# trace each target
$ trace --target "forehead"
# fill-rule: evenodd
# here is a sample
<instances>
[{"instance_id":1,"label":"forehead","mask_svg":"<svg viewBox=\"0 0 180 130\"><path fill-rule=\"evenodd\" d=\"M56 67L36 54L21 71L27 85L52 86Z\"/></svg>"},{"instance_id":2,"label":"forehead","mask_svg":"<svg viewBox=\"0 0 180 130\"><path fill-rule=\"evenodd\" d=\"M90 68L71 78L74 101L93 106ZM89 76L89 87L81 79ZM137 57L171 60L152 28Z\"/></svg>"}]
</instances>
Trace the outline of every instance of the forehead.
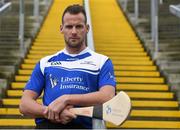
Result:
<instances>
[{"instance_id":1,"label":"forehead","mask_svg":"<svg viewBox=\"0 0 180 130\"><path fill-rule=\"evenodd\" d=\"M85 23L85 18L83 14L82 13L74 14L66 13L64 16L63 20L64 24L66 24L69 23L67 24L74 23Z\"/></svg>"}]
</instances>

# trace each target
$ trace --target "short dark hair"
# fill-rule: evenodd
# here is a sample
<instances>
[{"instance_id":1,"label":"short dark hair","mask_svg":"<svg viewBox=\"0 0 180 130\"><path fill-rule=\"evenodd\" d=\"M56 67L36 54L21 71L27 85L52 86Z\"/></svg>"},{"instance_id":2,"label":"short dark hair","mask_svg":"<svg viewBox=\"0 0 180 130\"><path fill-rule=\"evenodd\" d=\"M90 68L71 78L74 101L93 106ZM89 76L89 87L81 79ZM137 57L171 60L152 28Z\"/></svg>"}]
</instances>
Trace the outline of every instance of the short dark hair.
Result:
<instances>
[{"instance_id":1,"label":"short dark hair","mask_svg":"<svg viewBox=\"0 0 180 130\"><path fill-rule=\"evenodd\" d=\"M71 5L66 8L63 13L62 18L62 22L63 24L63 19L65 14L67 13L74 14L74 15L77 14L82 13L84 15L85 19L85 23L87 23L87 18L86 13L84 7L78 4L73 4L75 5Z\"/></svg>"}]
</instances>

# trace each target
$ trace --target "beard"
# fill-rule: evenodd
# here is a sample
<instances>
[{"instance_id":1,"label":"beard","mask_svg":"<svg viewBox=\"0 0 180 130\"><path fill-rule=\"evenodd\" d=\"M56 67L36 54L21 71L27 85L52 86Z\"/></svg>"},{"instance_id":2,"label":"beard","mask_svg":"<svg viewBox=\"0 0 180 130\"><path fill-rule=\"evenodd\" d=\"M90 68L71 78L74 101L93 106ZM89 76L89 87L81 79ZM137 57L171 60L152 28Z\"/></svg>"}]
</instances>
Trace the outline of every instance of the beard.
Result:
<instances>
[{"instance_id":1,"label":"beard","mask_svg":"<svg viewBox=\"0 0 180 130\"><path fill-rule=\"evenodd\" d=\"M70 39L65 39L66 46L68 46L70 48L80 48L83 44L84 39L79 40L77 41Z\"/></svg>"}]
</instances>

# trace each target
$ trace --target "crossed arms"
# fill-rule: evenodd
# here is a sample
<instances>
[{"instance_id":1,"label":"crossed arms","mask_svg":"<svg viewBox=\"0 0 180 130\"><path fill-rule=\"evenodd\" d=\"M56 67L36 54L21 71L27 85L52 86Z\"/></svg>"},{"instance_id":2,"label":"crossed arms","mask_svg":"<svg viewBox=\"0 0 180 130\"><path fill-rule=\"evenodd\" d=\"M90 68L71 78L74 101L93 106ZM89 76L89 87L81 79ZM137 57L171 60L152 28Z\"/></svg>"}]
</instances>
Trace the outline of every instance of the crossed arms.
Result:
<instances>
[{"instance_id":1,"label":"crossed arms","mask_svg":"<svg viewBox=\"0 0 180 130\"><path fill-rule=\"evenodd\" d=\"M111 99L115 94L115 89L113 86L109 85L104 85L106 86L101 87L99 91L86 94L78 94L68 95L64 95L58 98L52 102L47 106L40 104L36 101L38 97L38 94L35 92L31 90L25 90L21 99L19 107L20 112L24 115L26 115L34 118L38 117L42 117L54 122L65 124L69 122L77 116L73 113L68 110L74 106L74 105L83 106L90 106L94 105L101 104Z\"/></svg>"}]
</instances>

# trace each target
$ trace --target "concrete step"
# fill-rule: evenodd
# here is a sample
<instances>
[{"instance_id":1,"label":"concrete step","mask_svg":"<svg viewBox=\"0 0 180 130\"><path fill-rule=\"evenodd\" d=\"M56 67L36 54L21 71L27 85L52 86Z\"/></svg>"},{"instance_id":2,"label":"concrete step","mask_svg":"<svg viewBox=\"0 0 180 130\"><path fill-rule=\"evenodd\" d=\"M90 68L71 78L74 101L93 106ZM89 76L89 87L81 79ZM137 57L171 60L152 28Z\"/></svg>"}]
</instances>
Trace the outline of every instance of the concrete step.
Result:
<instances>
[{"instance_id":1,"label":"concrete step","mask_svg":"<svg viewBox=\"0 0 180 130\"><path fill-rule=\"evenodd\" d=\"M25 87L26 83L27 82L12 82L11 84L11 88L14 89L21 89L21 90Z\"/></svg>"},{"instance_id":2,"label":"concrete step","mask_svg":"<svg viewBox=\"0 0 180 130\"><path fill-rule=\"evenodd\" d=\"M152 129L150 128L162 129L162 127L165 129L173 129L171 128L175 129L179 128L180 124L178 121L156 121L158 122L150 121L141 120L135 121L127 120L123 125L118 127L113 125L114 124L107 123L107 128L117 128L115 129L119 128L124 129L122 128L131 129L129 128L134 129L138 129L136 128L140 129L144 128L145 129ZM17 126L21 126L21 128L23 127L27 129L27 128L31 128L32 129L35 125L34 120L32 119L0 119L0 125L1 127L6 126L12 127L16 126L18 128Z\"/></svg>"},{"instance_id":3,"label":"concrete step","mask_svg":"<svg viewBox=\"0 0 180 130\"><path fill-rule=\"evenodd\" d=\"M175 94L177 101L178 99L179 105L180 103L180 83L178 82L171 82L170 85L171 89Z\"/></svg>"},{"instance_id":4,"label":"concrete step","mask_svg":"<svg viewBox=\"0 0 180 130\"><path fill-rule=\"evenodd\" d=\"M130 114L130 117L149 117L153 118L151 117L157 118L155 117L164 118L180 118L180 111L176 110L132 110ZM18 108L0 108L0 115L19 115L19 116L21 115Z\"/></svg>"},{"instance_id":5,"label":"concrete step","mask_svg":"<svg viewBox=\"0 0 180 130\"><path fill-rule=\"evenodd\" d=\"M121 77L119 76L123 77L121 76L134 77L159 77L160 75L161 74L157 71L115 71L115 76L118 77L118 76Z\"/></svg>"},{"instance_id":6,"label":"concrete step","mask_svg":"<svg viewBox=\"0 0 180 130\"><path fill-rule=\"evenodd\" d=\"M147 66L154 65L153 61L143 61L133 62L130 60L120 60L122 61L118 60L114 60L116 61L112 61L114 65L142 65L146 66L147 64ZM26 64L35 64L40 60L38 59L25 59L24 62Z\"/></svg>"},{"instance_id":7,"label":"concrete step","mask_svg":"<svg viewBox=\"0 0 180 130\"><path fill-rule=\"evenodd\" d=\"M16 65L20 63L21 62L21 58L17 58L13 59L10 59L12 60L6 59L0 59L0 65L6 64L9 65ZM8 54L8 53L7 52L7 54Z\"/></svg>"},{"instance_id":8,"label":"concrete step","mask_svg":"<svg viewBox=\"0 0 180 130\"><path fill-rule=\"evenodd\" d=\"M157 63L159 66L160 70L164 71L165 74L173 74L180 73L180 61L175 61L177 60L173 61L172 59L172 61L165 59L167 60L158 60Z\"/></svg>"},{"instance_id":9,"label":"concrete step","mask_svg":"<svg viewBox=\"0 0 180 130\"><path fill-rule=\"evenodd\" d=\"M147 77L116 77L116 81L122 83L164 83L164 79L163 78L151 77L153 78L149 77L151 78ZM29 76L15 76L15 81L20 82L18 81L22 81L27 82L29 80Z\"/></svg>"},{"instance_id":10,"label":"concrete step","mask_svg":"<svg viewBox=\"0 0 180 130\"><path fill-rule=\"evenodd\" d=\"M130 97L132 99L160 99L169 100L173 100L174 97L172 92L126 92ZM8 90L7 92L7 96L10 97L21 97L23 92L22 90Z\"/></svg>"},{"instance_id":11,"label":"concrete step","mask_svg":"<svg viewBox=\"0 0 180 130\"><path fill-rule=\"evenodd\" d=\"M168 91L169 87L167 85L163 84L129 84L119 83L121 84L117 84L117 90L132 91L156 91L154 92L159 91ZM13 89L23 89L25 87L26 83L27 82L12 82L11 87Z\"/></svg>"},{"instance_id":12,"label":"concrete step","mask_svg":"<svg viewBox=\"0 0 180 130\"><path fill-rule=\"evenodd\" d=\"M35 123L33 119L0 119L0 125L1 127L6 126L7 128L7 126L11 128L12 127L16 128L17 127L19 126L20 128L24 128L22 127L27 128L32 128L30 127L35 126Z\"/></svg>"},{"instance_id":13,"label":"concrete step","mask_svg":"<svg viewBox=\"0 0 180 130\"><path fill-rule=\"evenodd\" d=\"M159 39L159 42L162 43L179 43L180 41L180 39Z\"/></svg>"},{"instance_id":14,"label":"concrete step","mask_svg":"<svg viewBox=\"0 0 180 130\"><path fill-rule=\"evenodd\" d=\"M171 51L169 52L164 52L166 53L162 52L158 53L158 60L162 60L175 61L179 61L180 59L180 53L176 51L180 50L180 48L176 48L176 50L174 47L174 53L173 51L172 53L173 49L169 50L165 50L165 48L163 51ZM162 50L162 48L160 49Z\"/></svg>"},{"instance_id":15,"label":"concrete step","mask_svg":"<svg viewBox=\"0 0 180 130\"><path fill-rule=\"evenodd\" d=\"M18 38L10 38L12 39L4 38L0 38L0 42L6 42L4 41L9 42L18 42L19 41Z\"/></svg>"},{"instance_id":16,"label":"concrete step","mask_svg":"<svg viewBox=\"0 0 180 130\"><path fill-rule=\"evenodd\" d=\"M168 91L169 87L167 85L163 84L147 84L143 83L139 84L138 83L134 84L122 83L118 84L117 85L117 90L132 91L155 91L153 92L160 91Z\"/></svg>"},{"instance_id":17,"label":"concrete step","mask_svg":"<svg viewBox=\"0 0 180 130\"><path fill-rule=\"evenodd\" d=\"M10 56L15 57L21 57L21 54L20 49L14 48L15 49L12 48L7 50L3 49L0 49L1 53L0 51L0 56L5 58L0 59L1 64L2 62L6 63L11 62L16 62L15 59L17 59L17 58L9 60L10 59L6 59L7 54L9 58Z\"/></svg>"},{"instance_id":18,"label":"concrete step","mask_svg":"<svg viewBox=\"0 0 180 130\"><path fill-rule=\"evenodd\" d=\"M131 120L127 120L122 126L118 126L118 127L110 123L107 123L107 128L112 129L114 128L119 129L117 128L121 129L119 128L134 129L179 129L180 127L180 122L178 121L153 121L137 120L138 121Z\"/></svg>"},{"instance_id":19,"label":"concrete step","mask_svg":"<svg viewBox=\"0 0 180 130\"><path fill-rule=\"evenodd\" d=\"M144 65L140 66L134 65L115 65L114 68L116 70L128 70L143 71L155 71L158 69L156 68L158 67L154 66L149 65L151 66L146 65L148 66ZM24 69L32 69L36 66L33 64L21 64L21 68Z\"/></svg>"},{"instance_id":20,"label":"concrete step","mask_svg":"<svg viewBox=\"0 0 180 130\"><path fill-rule=\"evenodd\" d=\"M116 81L119 83L146 83L155 84L155 83L159 84L163 84L164 83L164 79L162 78L156 78L142 77L116 77Z\"/></svg>"},{"instance_id":21,"label":"concrete step","mask_svg":"<svg viewBox=\"0 0 180 130\"><path fill-rule=\"evenodd\" d=\"M32 73L32 70L29 70L19 69L18 72L19 75L29 75L29 77Z\"/></svg>"},{"instance_id":22,"label":"concrete step","mask_svg":"<svg viewBox=\"0 0 180 130\"><path fill-rule=\"evenodd\" d=\"M140 61L150 61L150 57L146 56L141 56L137 57L131 56L110 56L110 59L115 60L125 60ZM34 55L29 54L28 53L27 58L32 59L40 59L44 57L46 55L38 55L32 54Z\"/></svg>"},{"instance_id":23,"label":"concrete step","mask_svg":"<svg viewBox=\"0 0 180 130\"><path fill-rule=\"evenodd\" d=\"M11 65L0 65L0 78L4 79L8 79L7 80L8 83L13 80L15 74L18 67L18 65L13 65L9 64Z\"/></svg>"},{"instance_id":24,"label":"concrete step","mask_svg":"<svg viewBox=\"0 0 180 130\"><path fill-rule=\"evenodd\" d=\"M180 73L178 74L169 74L168 77L168 81L171 83L179 83L180 85ZM179 89L179 91L180 91L180 90Z\"/></svg>"},{"instance_id":25,"label":"concrete step","mask_svg":"<svg viewBox=\"0 0 180 130\"><path fill-rule=\"evenodd\" d=\"M165 101L149 100L132 100L132 107L145 108L178 108L178 102L176 101ZM18 106L20 102L20 99L12 98L6 98L2 99L2 104L6 106ZM41 99L36 100L40 103L42 103Z\"/></svg>"},{"instance_id":26,"label":"concrete step","mask_svg":"<svg viewBox=\"0 0 180 130\"><path fill-rule=\"evenodd\" d=\"M175 67L175 68L180 66L180 61L175 61L161 60L157 60L156 64L157 62L157 66L158 65L163 67L160 68L165 69L169 67L171 68Z\"/></svg>"},{"instance_id":27,"label":"concrete step","mask_svg":"<svg viewBox=\"0 0 180 130\"><path fill-rule=\"evenodd\" d=\"M144 77L159 77L160 75L160 73L156 71L151 71L153 72L149 71L115 71L115 75L118 76L128 76L132 77L130 76ZM20 75L31 75L32 71L30 70L19 70L18 73Z\"/></svg>"},{"instance_id":28,"label":"concrete step","mask_svg":"<svg viewBox=\"0 0 180 130\"><path fill-rule=\"evenodd\" d=\"M15 74L10 71L1 71L0 74L0 78L3 79L12 79L14 75L12 74Z\"/></svg>"}]
</instances>

